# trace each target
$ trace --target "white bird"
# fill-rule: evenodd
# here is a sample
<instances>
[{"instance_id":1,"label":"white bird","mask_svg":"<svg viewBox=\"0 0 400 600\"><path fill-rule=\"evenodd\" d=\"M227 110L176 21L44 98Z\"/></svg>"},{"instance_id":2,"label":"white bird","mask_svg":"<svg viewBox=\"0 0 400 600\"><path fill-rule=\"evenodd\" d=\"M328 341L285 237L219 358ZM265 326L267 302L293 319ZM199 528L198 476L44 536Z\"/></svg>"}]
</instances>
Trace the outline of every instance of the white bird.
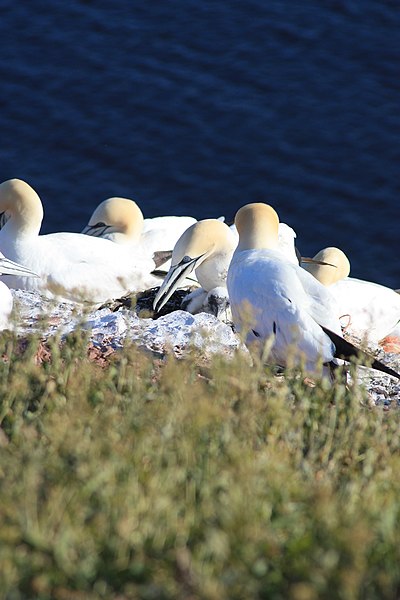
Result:
<instances>
[{"instance_id":1,"label":"white bird","mask_svg":"<svg viewBox=\"0 0 400 600\"><path fill-rule=\"evenodd\" d=\"M234 234L225 223L217 219L207 219L197 222L188 228L177 241L173 250L170 269L155 298L153 306L155 311L159 311L177 288L194 270L200 287L184 299L183 308L194 314L198 312L210 312L216 316L221 317L225 316L228 300L226 286L226 277L231 258L237 243L237 239Z\"/></svg>"},{"instance_id":2,"label":"white bird","mask_svg":"<svg viewBox=\"0 0 400 600\"><path fill-rule=\"evenodd\" d=\"M0 280L0 330L4 330L10 326L10 318L13 306L13 298L10 290L4 282ZM15 275L29 277L37 277L37 275L30 270L6 258L0 253L0 274L6 276L11 275Z\"/></svg>"},{"instance_id":3,"label":"white bird","mask_svg":"<svg viewBox=\"0 0 400 600\"><path fill-rule=\"evenodd\" d=\"M166 216L144 219L142 211L134 200L113 196L100 203L91 216L87 225L82 231L84 234L108 239L116 243L129 245L137 248L141 248L144 253L157 259L165 251L172 251L176 242L186 229L197 221L193 217L183 216Z\"/></svg>"},{"instance_id":4,"label":"white bird","mask_svg":"<svg viewBox=\"0 0 400 600\"><path fill-rule=\"evenodd\" d=\"M58 233L39 235L43 214L43 208L39 196L26 182L18 179L11 179L0 184L0 210L6 213L0 233L0 249L13 260L19 262L38 274L39 278L35 279L17 275L11 276L10 287L41 291L48 297L58 296L77 301L101 302L118 297L128 292L143 290L156 285L159 279L151 274L155 266L153 260L141 253L127 252L125 247L105 239L100 239L77 233Z\"/></svg>"},{"instance_id":5,"label":"white bird","mask_svg":"<svg viewBox=\"0 0 400 600\"><path fill-rule=\"evenodd\" d=\"M316 254L314 259L328 264L308 264L303 267L315 276L323 285L327 286L335 301L335 307L343 328L348 332L368 342L377 344L393 332L400 321L400 295L393 290L380 284L349 277L350 269L350 263L344 252L334 246L322 250Z\"/></svg>"},{"instance_id":6,"label":"white bird","mask_svg":"<svg viewBox=\"0 0 400 600\"><path fill-rule=\"evenodd\" d=\"M321 365L334 366L337 358L348 359L351 355L366 356L342 338L339 319L331 308L331 295L325 287L298 265L291 263L278 248L278 215L271 206L259 202L242 207L236 214L235 222L239 235L239 244L233 256L228 272L227 283L234 324L238 331L246 335L246 343L263 348L270 342L270 360L282 366L303 364L308 372L318 373ZM396 377L400 375L375 360L372 365Z\"/></svg>"}]
</instances>

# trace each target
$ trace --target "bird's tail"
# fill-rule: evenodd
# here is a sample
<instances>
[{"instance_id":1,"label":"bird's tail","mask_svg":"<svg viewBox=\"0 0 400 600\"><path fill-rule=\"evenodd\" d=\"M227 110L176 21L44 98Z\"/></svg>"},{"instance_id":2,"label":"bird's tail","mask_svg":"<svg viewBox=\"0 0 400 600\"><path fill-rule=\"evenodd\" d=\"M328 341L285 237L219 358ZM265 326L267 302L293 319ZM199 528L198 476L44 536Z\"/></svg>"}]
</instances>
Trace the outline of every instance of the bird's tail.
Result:
<instances>
[{"instance_id":1,"label":"bird's tail","mask_svg":"<svg viewBox=\"0 0 400 600\"><path fill-rule=\"evenodd\" d=\"M395 371L380 361L376 359L370 354L358 348L342 337L328 329L324 327L321 327L335 345L336 349L335 357L348 361L353 357L363 360L372 368L392 376L396 378L400 379L400 375Z\"/></svg>"}]
</instances>

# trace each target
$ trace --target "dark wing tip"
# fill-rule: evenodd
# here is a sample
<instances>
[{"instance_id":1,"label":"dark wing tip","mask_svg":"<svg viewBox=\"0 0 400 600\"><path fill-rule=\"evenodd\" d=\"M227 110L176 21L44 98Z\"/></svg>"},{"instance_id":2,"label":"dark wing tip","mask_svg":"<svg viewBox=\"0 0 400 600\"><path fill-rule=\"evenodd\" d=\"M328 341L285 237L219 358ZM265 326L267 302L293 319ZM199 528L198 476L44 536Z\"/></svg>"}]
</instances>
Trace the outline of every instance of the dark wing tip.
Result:
<instances>
[{"instance_id":1,"label":"dark wing tip","mask_svg":"<svg viewBox=\"0 0 400 600\"><path fill-rule=\"evenodd\" d=\"M323 330L328 336L334 344L336 349L335 357L349 361L352 357L356 357L370 363L371 368L378 370L394 377L400 379L400 375L395 371L380 361L376 359L370 354L358 348L342 337L326 328L322 327Z\"/></svg>"}]
</instances>

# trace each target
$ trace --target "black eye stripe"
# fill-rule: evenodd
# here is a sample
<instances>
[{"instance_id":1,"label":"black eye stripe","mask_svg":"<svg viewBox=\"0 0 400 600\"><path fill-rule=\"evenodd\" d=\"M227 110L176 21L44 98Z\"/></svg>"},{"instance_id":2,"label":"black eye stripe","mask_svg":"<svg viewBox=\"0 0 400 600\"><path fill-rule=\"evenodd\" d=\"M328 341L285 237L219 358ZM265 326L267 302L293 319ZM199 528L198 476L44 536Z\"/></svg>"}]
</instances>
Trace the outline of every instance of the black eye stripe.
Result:
<instances>
[{"instance_id":1,"label":"black eye stripe","mask_svg":"<svg viewBox=\"0 0 400 600\"><path fill-rule=\"evenodd\" d=\"M10 216L6 211L4 211L0 213L0 229L4 227L4 226L7 222L9 220Z\"/></svg>"}]
</instances>

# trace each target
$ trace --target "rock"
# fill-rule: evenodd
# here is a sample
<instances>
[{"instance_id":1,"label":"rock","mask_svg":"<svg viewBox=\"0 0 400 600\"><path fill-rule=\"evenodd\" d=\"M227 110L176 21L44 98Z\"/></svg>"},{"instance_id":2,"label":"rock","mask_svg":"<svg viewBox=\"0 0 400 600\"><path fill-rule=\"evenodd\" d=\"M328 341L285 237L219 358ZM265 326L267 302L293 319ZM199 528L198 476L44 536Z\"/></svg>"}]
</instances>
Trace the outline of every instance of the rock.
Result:
<instances>
[{"instance_id":1,"label":"rock","mask_svg":"<svg viewBox=\"0 0 400 600\"><path fill-rule=\"evenodd\" d=\"M37 292L29 292L21 290L12 290L15 308L15 328L18 335L22 337L33 332L40 333L45 339L56 334L64 336L80 327L88 330L93 347L119 349L129 340L139 347L160 357L172 352L178 358L185 357L195 351L197 360L208 361L216 352L231 358L239 349L249 361L249 353L231 327L209 314L201 313L194 315L176 308L187 291L180 292L169 305L169 312L155 319L150 309L156 292L156 288L143 293L139 299L118 301L102 307L86 306L64 301L60 303L44 298ZM400 405L400 382L387 375L371 369L360 367L357 371L357 381L365 386L375 404L384 407ZM367 349L377 358L398 372L400 371L400 355L395 353L386 353L378 346ZM352 339L356 346L358 340ZM92 355L96 353L92 348Z\"/></svg>"}]
</instances>

